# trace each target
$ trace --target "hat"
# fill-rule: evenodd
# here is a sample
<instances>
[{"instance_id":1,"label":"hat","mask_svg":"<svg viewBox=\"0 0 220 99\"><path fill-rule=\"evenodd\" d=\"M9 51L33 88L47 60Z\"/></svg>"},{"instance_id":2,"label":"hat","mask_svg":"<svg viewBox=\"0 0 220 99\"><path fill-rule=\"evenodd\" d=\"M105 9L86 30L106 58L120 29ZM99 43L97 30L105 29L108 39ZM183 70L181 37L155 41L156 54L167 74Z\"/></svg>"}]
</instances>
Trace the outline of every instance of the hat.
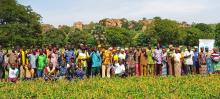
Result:
<instances>
[{"instance_id":1,"label":"hat","mask_svg":"<svg viewBox=\"0 0 220 99\"><path fill-rule=\"evenodd\" d=\"M120 50L120 47L117 47L117 50Z\"/></svg>"},{"instance_id":2,"label":"hat","mask_svg":"<svg viewBox=\"0 0 220 99\"><path fill-rule=\"evenodd\" d=\"M98 47L99 48L102 46L99 44Z\"/></svg>"},{"instance_id":3,"label":"hat","mask_svg":"<svg viewBox=\"0 0 220 99\"><path fill-rule=\"evenodd\" d=\"M109 46L109 50L112 50L114 48L110 47Z\"/></svg>"},{"instance_id":4,"label":"hat","mask_svg":"<svg viewBox=\"0 0 220 99\"><path fill-rule=\"evenodd\" d=\"M121 51L126 51L123 49L121 49Z\"/></svg>"},{"instance_id":5,"label":"hat","mask_svg":"<svg viewBox=\"0 0 220 99\"><path fill-rule=\"evenodd\" d=\"M198 46L194 46L194 48L198 48Z\"/></svg>"}]
</instances>

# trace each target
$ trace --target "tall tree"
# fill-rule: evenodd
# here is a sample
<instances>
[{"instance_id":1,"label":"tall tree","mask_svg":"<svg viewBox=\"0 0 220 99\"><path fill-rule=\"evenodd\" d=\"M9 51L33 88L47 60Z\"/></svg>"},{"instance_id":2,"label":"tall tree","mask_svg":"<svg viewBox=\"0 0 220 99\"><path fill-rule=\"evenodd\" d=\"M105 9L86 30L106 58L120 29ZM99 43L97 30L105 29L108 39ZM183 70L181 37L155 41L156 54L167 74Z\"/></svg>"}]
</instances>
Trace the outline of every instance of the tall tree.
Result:
<instances>
[{"instance_id":1,"label":"tall tree","mask_svg":"<svg viewBox=\"0 0 220 99\"><path fill-rule=\"evenodd\" d=\"M18 4L16 0L1 0L0 3L0 43L1 43L7 46L21 45L25 45L28 46L33 45L37 43L39 33L41 33L41 29L40 22L41 16L33 11L30 6L24 6L20 4Z\"/></svg>"},{"instance_id":2,"label":"tall tree","mask_svg":"<svg viewBox=\"0 0 220 99\"><path fill-rule=\"evenodd\" d=\"M215 37L217 47L218 46L220 46L220 24L219 22L216 26L215 33Z\"/></svg>"}]
</instances>

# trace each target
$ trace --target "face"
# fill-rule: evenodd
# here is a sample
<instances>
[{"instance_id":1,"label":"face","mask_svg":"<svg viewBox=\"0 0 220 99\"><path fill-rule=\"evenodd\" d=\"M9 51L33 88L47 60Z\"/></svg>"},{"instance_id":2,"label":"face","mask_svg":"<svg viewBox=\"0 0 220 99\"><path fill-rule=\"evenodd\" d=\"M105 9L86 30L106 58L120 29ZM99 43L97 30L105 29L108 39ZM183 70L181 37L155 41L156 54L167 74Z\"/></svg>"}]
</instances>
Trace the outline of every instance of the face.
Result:
<instances>
[{"instance_id":1,"label":"face","mask_svg":"<svg viewBox=\"0 0 220 99\"><path fill-rule=\"evenodd\" d=\"M52 62L51 64L50 62L49 67L52 68L53 66Z\"/></svg>"},{"instance_id":2,"label":"face","mask_svg":"<svg viewBox=\"0 0 220 99\"><path fill-rule=\"evenodd\" d=\"M146 49L142 48L142 52L145 52L145 50Z\"/></svg>"},{"instance_id":3,"label":"face","mask_svg":"<svg viewBox=\"0 0 220 99\"><path fill-rule=\"evenodd\" d=\"M176 48L175 51L177 53L180 51Z\"/></svg>"},{"instance_id":4,"label":"face","mask_svg":"<svg viewBox=\"0 0 220 99\"><path fill-rule=\"evenodd\" d=\"M196 48L193 50L197 51L197 48Z\"/></svg>"},{"instance_id":5,"label":"face","mask_svg":"<svg viewBox=\"0 0 220 99\"><path fill-rule=\"evenodd\" d=\"M56 53L57 51L55 47L53 50L53 53Z\"/></svg>"},{"instance_id":6,"label":"face","mask_svg":"<svg viewBox=\"0 0 220 99\"><path fill-rule=\"evenodd\" d=\"M160 44L157 44L157 48L159 49L160 48Z\"/></svg>"},{"instance_id":7,"label":"face","mask_svg":"<svg viewBox=\"0 0 220 99\"><path fill-rule=\"evenodd\" d=\"M40 55L43 55L43 51L41 49L40 51Z\"/></svg>"},{"instance_id":8,"label":"face","mask_svg":"<svg viewBox=\"0 0 220 99\"><path fill-rule=\"evenodd\" d=\"M204 48L201 48L201 52L205 51L204 50Z\"/></svg>"},{"instance_id":9,"label":"face","mask_svg":"<svg viewBox=\"0 0 220 99\"><path fill-rule=\"evenodd\" d=\"M162 50L164 54L166 51L166 49L164 48Z\"/></svg>"},{"instance_id":10,"label":"face","mask_svg":"<svg viewBox=\"0 0 220 99\"><path fill-rule=\"evenodd\" d=\"M189 52L191 49L191 47L189 46L187 48Z\"/></svg>"},{"instance_id":11,"label":"face","mask_svg":"<svg viewBox=\"0 0 220 99\"><path fill-rule=\"evenodd\" d=\"M210 50L207 48L205 48L205 51L208 52Z\"/></svg>"},{"instance_id":12,"label":"face","mask_svg":"<svg viewBox=\"0 0 220 99\"><path fill-rule=\"evenodd\" d=\"M84 54L85 50L85 49L83 49L82 51Z\"/></svg>"},{"instance_id":13,"label":"face","mask_svg":"<svg viewBox=\"0 0 220 99\"><path fill-rule=\"evenodd\" d=\"M148 49L151 50L151 46L149 44Z\"/></svg>"}]
</instances>

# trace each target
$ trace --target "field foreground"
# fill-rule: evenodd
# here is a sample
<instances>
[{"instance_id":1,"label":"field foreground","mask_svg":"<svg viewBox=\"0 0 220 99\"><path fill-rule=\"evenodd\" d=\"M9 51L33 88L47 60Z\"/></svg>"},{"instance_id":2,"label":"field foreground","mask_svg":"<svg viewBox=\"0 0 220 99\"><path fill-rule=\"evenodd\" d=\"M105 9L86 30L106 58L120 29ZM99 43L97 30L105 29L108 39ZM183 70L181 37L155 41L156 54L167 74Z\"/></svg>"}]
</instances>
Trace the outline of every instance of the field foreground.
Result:
<instances>
[{"instance_id":1,"label":"field foreground","mask_svg":"<svg viewBox=\"0 0 220 99\"><path fill-rule=\"evenodd\" d=\"M130 98L128 99L135 98L190 98L194 98L198 99L203 98L220 98L220 75L213 75L211 76L183 76L178 78L174 77L161 77L155 78L147 77L136 77L122 78L110 78L112 79L104 78L99 78L87 79L82 81L78 80L72 81L71 82L64 80L59 80L55 82L48 82L37 80L39 81L22 81L15 84L12 83L0 82L0 99L11 98L66 98L70 99L75 98L99 98L103 99L108 98Z\"/></svg>"}]
</instances>

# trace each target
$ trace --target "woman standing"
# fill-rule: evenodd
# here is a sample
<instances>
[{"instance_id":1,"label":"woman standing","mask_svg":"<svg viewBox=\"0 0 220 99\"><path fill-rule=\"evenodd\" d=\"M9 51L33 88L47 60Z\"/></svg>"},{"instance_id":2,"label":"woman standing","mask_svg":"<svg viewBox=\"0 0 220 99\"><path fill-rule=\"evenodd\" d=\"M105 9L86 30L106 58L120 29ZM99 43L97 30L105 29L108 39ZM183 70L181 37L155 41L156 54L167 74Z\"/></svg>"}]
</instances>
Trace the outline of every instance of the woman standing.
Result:
<instances>
[{"instance_id":1,"label":"woman standing","mask_svg":"<svg viewBox=\"0 0 220 99\"><path fill-rule=\"evenodd\" d=\"M176 48L174 55L174 66L175 74L174 72L175 76L179 77L177 76L181 76L181 58L180 49L178 48Z\"/></svg>"},{"instance_id":2,"label":"woman standing","mask_svg":"<svg viewBox=\"0 0 220 99\"><path fill-rule=\"evenodd\" d=\"M162 51L163 52L162 57L162 74L163 76L167 75L167 55L166 48L163 48Z\"/></svg>"},{"instance_id":3,"label":"woman standing","mask_svg":"<svg viewBox=\"0 0 220 99\"><path fill-rule=\"evenodd\" d=\"M214 72L216 73L220 73L220 64L219 60L220 62L220 57L219 53L218 53L216 48L214 48L213 51L212 55L211 53L212 63L214 64L212 64L214 68Z\"/></svg>"},{"instance_id":4,"label":"woman standing","mask_svg":"<svg viewBox=\"0 0 220 99\"><path fill-rule=\"evenodd\" d=\"M214 72L214 68L212 64L211 53L208 48L205 48L206 55L206 59L207 69L208 74L212 74Z\"/></svg>"}]
</instances>

